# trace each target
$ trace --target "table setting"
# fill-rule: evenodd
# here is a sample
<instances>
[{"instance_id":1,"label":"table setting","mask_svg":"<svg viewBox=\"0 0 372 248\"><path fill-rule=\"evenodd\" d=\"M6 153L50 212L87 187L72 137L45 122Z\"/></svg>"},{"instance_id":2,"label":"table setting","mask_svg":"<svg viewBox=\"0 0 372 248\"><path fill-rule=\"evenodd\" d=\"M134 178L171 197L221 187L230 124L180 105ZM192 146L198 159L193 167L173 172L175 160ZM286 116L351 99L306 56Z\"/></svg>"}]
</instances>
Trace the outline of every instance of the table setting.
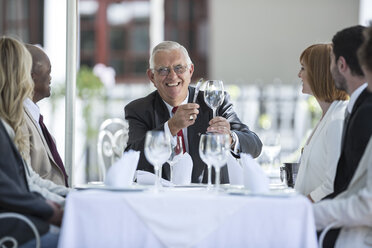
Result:
<instances>
[{"instance_id":1,"label":"table setting","mask_svg":"<svg viewBox=\"0 0 372 248\"><path fill-rule=\"evenodd\" d=\"M200 157L207 165L209 178L207 184L190 183L193 163L190 155L186 152L180 139L168 137L164 131L148 131L145 138L144 153L146 158L154 167L154 173L136 170L140 152L129 150L107 170L105 181L76 185L74 190L67 197L59 244L59 248L86 247L317 247L317 242L314 221L310 202L283 183L270 184L270 180L261 167L249 154L240 153L240 160L232 156L230 148L230 135L211 133L202 134L198 145ZM207 80L204 94L207 104L212 108L214 118L216 115L216 109L223 101L223 82L216 80ZM227 165L230 184L219 184L219 170ZM170 181L161 178L161 168L166 161L171 167ZM215 184L212 184L211 173L212 166L215 170Z\"/></svg>"}]
</instances>

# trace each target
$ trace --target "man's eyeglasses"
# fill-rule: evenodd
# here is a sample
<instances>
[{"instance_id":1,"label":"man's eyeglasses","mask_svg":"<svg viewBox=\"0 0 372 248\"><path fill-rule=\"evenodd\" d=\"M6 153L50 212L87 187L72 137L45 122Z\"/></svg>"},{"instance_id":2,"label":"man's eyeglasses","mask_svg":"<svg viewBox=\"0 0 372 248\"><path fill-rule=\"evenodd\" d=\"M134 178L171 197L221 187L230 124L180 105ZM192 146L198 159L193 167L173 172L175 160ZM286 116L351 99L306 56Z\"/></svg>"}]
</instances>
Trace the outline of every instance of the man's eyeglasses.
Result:
<instances>
[{"instance_id":1,"label":"man's eyeglasses","mask_svg":"<svg viewBox=\"0 0 372 248\"><path fill-rule=\"evenodd\" d=\"M168 76L171 70L171 67L161 67L157 69L154 70L160 75L163 76ZM183 74L188 68L188 66L187 66L178 65L173 67L173 71L178 75Z\"/></svg>"}]
</instances>

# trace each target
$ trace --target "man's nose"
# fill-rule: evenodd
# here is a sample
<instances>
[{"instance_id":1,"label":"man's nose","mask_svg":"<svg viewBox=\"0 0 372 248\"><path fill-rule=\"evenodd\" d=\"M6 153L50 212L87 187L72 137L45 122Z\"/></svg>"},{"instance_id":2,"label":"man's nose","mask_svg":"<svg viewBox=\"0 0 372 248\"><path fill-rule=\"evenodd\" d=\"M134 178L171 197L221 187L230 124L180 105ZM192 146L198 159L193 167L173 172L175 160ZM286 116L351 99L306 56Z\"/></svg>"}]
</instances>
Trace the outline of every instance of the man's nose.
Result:
<instances>
[{"instance_id":1,"label":"man's nose","mask_svg":"<svg viewBox=\"0 0 372 248\"><path fill-rule=\"evenodd\" d=\"M177 75L173 68L171 68L168 75L168 78L173 78L177 77Z\"/></svg>"}]
</instances>

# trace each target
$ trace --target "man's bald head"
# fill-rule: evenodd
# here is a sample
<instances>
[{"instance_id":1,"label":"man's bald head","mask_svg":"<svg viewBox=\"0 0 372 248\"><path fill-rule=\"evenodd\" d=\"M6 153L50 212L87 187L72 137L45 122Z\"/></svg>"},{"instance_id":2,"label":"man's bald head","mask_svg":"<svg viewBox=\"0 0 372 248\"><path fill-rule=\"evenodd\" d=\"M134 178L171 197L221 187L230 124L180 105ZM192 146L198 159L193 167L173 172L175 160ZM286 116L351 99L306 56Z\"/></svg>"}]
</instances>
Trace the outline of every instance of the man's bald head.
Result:
<instances>
[{"instance_id":1,"label":"man's bald head","mask_svg":"<svg viewBox=\"0 0 372 248\"><path fill-rule=\"evenodd\" d=\"M42 49L34 45L26 44L26 47L30 53L32 57L32 68L31 75L34 82L34 93L33 100L35 103L46 97L50 97L50 84L51 76L50 78L51 66L50 61L48 57Z\"/></svg>"}]
</instances>

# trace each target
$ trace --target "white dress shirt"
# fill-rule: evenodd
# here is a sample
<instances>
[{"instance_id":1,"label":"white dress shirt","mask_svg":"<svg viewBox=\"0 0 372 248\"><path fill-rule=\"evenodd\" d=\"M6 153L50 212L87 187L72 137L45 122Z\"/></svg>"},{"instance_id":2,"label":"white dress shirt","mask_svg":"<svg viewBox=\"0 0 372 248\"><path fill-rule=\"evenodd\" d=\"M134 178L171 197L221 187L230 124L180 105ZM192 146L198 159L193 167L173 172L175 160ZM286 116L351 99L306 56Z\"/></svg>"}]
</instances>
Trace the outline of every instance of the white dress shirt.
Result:
<instances>
[{"instance_id":1,"label":"white dress shirt","mask_svg":"<svg viewBox=\"0 0 372 248\"><path fill-rule=\"evenodd\" d=\"M172 137L171 140L172 145L175 146L177 143L177 135L173 136L170 131L168 124L168 120L164 125L164 130L167 135L169 135L169 137ZM189 152L189 149L187 135L187 127L182 129L185 145L186 152L190 153ZM169 112L170 119L174 115L172 111L174 107L170 105L166 102L163 100ZM188 93L186 97L180 105L187 104L188 102L188 98L189 94Z\"/></svg>"}]
</instances>

